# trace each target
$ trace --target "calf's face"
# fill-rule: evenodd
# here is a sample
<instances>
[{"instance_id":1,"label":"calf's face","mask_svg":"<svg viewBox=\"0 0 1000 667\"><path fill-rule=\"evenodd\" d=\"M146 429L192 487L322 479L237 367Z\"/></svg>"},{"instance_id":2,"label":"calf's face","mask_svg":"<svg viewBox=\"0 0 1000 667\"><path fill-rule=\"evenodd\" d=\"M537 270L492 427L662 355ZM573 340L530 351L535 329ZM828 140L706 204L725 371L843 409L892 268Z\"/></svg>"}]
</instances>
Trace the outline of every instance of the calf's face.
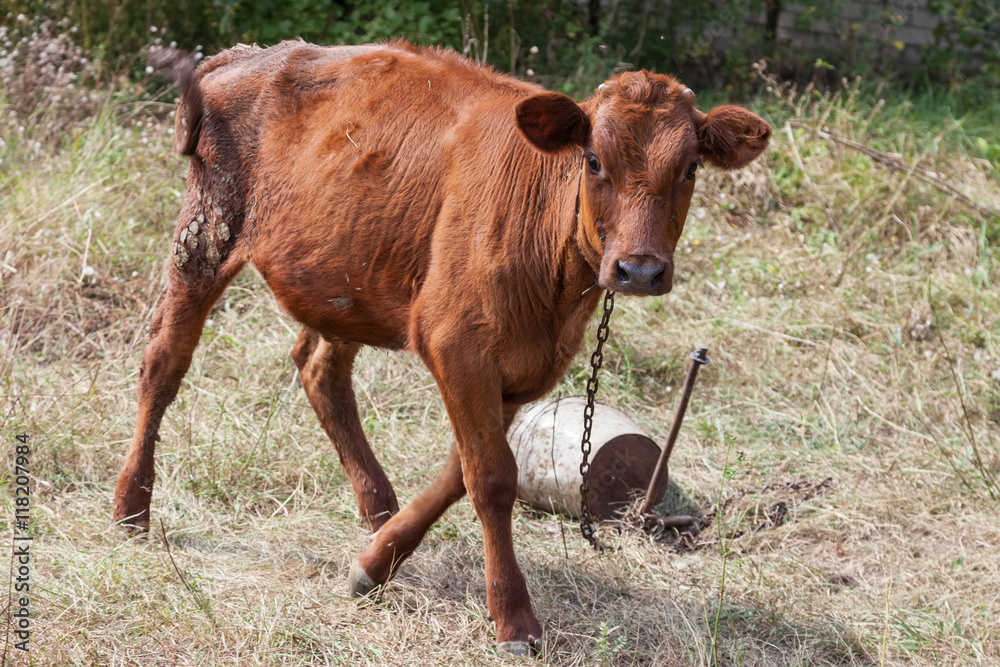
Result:
<instances>
[{"instance_id":1,"label":"calf's face","mask_svg":"<svg viewBox=\"0 0 1000 667\"><path fill-rule=\"evenodd\" d=\"M558 93L544 93L524 99L516 109L518 125L525 137L543 152L558 152L571 148L582 149L578 213L585 244L584 255L591 261L601 287L628 294L654 295L668 293L672 287L673 257L689 209L697 172L704 162L726 170L743 168L766 148L771 131L766 121L741 107L723 105L706 114L694 108L694 94L671 77L643 71L623 73L600 86L596 95L581 105Z\"/></svg>"}]
</instances>

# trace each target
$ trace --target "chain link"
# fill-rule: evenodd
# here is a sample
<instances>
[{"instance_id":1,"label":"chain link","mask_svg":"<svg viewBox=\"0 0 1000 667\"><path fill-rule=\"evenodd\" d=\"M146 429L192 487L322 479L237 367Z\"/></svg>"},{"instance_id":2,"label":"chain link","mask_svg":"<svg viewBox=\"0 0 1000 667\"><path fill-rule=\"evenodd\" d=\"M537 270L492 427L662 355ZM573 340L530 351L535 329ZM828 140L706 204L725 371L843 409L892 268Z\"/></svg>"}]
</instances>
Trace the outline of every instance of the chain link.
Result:
<instances>
[{"instance_id":1,"label":"chain link","mask_svg":"<svg viewBox=\"0 0 1000 667\"><path fill-rule=\"evenodd\" d=\"M584 411L584 419L583 434L581 443L582 459L580 470L582 481L580 488L581 500L580 528L583 536L597 551L605 551L606 547L596 538L596 529L592 520L588 497L590 488L589 477L590 470L591 436L596 395L599 383L598 378L599 371L603 363L603 347L610 333L609 322L614 306L614 292L607 289L604 300L604 311L597 332L597 346L591 357L592 374L587 383L587 401Z\"/></svg>"}]
</instances>

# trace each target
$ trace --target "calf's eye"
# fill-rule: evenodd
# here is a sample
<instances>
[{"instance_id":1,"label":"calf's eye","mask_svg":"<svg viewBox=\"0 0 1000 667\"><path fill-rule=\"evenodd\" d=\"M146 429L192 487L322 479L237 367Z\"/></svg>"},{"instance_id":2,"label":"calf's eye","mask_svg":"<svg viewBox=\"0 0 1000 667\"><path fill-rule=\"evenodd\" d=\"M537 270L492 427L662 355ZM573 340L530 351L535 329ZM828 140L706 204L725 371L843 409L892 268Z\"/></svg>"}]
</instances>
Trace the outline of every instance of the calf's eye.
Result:
<instances>
[{"instance_id":1,"label":"calf's eye","mask_svg":"<svg viewBox=\"0 0 1000 667\"><path fill-rule=\"evenodd\" d=\"M698 164L695 162L691 162L688 167L685 174L685 180L693 179L698 168Z\"/></svg>"},{"instance_id":2,"label":"calf's eye","mask_svg":"<svg viewBox=\"0 0 1000 667\"><path fill-rule=\"evenodd\" d=\"M588 156L587 161L588 166L591 172L595 174L599 172L601 168L601 164L599 160L596 156L590 155L592 156Z\"/></svg>"}]
</instances>

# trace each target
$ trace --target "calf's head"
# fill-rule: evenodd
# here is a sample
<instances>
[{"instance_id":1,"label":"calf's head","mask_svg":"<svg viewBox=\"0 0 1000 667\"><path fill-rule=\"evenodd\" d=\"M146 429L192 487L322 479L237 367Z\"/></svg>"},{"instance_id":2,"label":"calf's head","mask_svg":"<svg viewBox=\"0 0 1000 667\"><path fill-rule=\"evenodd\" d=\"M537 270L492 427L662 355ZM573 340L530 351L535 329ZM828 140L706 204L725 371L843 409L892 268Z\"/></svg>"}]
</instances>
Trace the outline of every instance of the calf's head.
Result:
<instances>
[{"instance_id":1,"label":"calf's head","mask_svg":"<svg viewBox=\"0 0 1000 667\"><path fill-rule=\"evenodd\" d=\"M704 163L727 170L743 168L766 148L771 129L758 115L736 106L723 105L705 114L694 107L694 93L669 76L644 71L623 73L601 85L595 96L579 105L563 94L548 92L528 97L518 104L515 115L522 134L540 150L553 153L571 149L582 150L581 176L578 206L578 221L581 250L594 269L600 286L622 293L653 295L669 292L672 286L673 254L683 228L693 192L697 170Z\"/></svg>"}]
</instances>

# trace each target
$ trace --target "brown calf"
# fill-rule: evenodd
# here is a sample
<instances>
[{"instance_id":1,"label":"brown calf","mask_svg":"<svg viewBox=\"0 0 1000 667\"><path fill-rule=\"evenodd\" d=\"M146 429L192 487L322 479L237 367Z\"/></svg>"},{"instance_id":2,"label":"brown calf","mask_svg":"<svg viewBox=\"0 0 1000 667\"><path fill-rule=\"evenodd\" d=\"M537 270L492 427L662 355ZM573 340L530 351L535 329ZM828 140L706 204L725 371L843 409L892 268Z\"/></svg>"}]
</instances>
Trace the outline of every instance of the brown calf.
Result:
<instances>
[{"instance_id":1,"label":"brown calf","mask_svg":"<svg viewBox=\"0 0 1000 667\"><path fill-rule=\"evenodd\" d=\"M418 49L403 42L355 47L322 47L287 41L269 49L239 46L207 60L199 67L171 50L156 55L182 89L175 144L191 161L185 201L175 231L168 294L154 317L140 375L138 422L115 494L115 519L140 530L148 528L158 426L188 367L209 310L230 281L250 261L257 267L283 308L304 325L292 350L302 384L354 487L360 511L376 534L349 574L351 593L363 596L387 581L446 509L468 492L484 530L487 599L500 649L522 655L538 644L542 633L512 548L511 513L516 494L517 466L504 434L519 407L551 390L580 347L584 330L603 288L631 294L664 294L672 287L673 258L702 160L724 169L742 168L766 147L771 129L760 117L735 106L722 106L706 114L695 109L693 93L671 77L643 71L618 74L584 103L502 75L441 49ZM402 509L359 424L351 380L352 361L362 345L411 350L420 356L435 377L452 423L456 443L433 485Z\"/></svg>"}]
</instances>

